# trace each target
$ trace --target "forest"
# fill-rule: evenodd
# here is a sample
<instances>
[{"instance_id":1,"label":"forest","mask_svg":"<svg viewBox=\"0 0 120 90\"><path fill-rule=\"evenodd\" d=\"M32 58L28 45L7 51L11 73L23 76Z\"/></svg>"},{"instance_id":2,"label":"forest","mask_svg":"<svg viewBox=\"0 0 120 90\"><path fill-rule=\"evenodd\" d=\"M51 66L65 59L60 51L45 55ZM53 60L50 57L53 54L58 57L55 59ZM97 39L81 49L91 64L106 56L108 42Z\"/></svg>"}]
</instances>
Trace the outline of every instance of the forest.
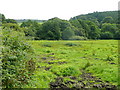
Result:
<instances>
[{"instance_id":1,"label":"forest","mask_svg":"<svg viewBox=\"0 0 120 90\"><path fill-rule=\"evenodd\" d=\"M1 28L0 37L1 41L0 48L1 53L0 54L0 59L2 71L1 74L1 82L2 88L60 88L77 88L75 89L84 88L109 88L116 89L119 84L118 77L119 79L118 70L118 40L120 40L120 31L119 16L118 11L107 11L103 12L95 12L77 16L73 17L68 20L64 20L57 17L54 17L48 20L34 20L30 19L28 20L24 19L24 20L7 19L4 14L0 14L0 30Z\"/></svg>"},{"instance_id":2,"label":"forest","mask_svg":"<svg viewBox=\"0 0 120 90\"><path fill-rule=\"evenodd\" d=\"M96 12L84 15L76 16L72 18L69 20L63 20L59 18L55 17L50 19L46 21L43 20L43 24L41 19L41 23L36 21L30 20L26 20L28 21L22 22L19 26L17 22L17 21L10 19L5 19L5 17L3 14L2 20L3 26L12 28L13 26L13 29L18 29L18 30L22 28L22 29L27 37L37 40L78 40L95 39L120 39L119 37L120 33L118 21L117 16L117 11L110 11L106 12Z\"/></svg>"}]
</instances>

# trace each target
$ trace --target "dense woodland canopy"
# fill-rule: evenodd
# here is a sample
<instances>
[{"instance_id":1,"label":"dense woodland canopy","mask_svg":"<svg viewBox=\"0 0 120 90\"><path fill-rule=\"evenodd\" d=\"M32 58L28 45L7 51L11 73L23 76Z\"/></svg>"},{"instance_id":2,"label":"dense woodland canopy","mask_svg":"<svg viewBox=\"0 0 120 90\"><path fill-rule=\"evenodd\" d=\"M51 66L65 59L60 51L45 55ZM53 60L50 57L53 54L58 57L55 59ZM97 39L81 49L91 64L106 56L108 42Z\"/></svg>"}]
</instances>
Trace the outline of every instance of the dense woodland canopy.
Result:
<instances>
[{"instance_id":1,"label":"dense woodland canopy","mask_svg":"<svg viewBox=\"0 0 120 90\"><path fill-rule=\"evenodd\" d=\"M8 27L19 31L19 30L24 32L27 37L27 38L31 39L40 40L78 40L95 39L120 39L120 31L118 21L118 11L107 11L105 12L96 12L83 15L76 16L72 18L68 21L69 20L63 20L59 18L55 17L46 21L42 20L45 21L41 23L36 21L30 20L28 20L19 24L19 20L15 21L17 20L10 19L6 19L4 15L2 13L2 18L3 28Z\"/></svg>"}]
</instances>

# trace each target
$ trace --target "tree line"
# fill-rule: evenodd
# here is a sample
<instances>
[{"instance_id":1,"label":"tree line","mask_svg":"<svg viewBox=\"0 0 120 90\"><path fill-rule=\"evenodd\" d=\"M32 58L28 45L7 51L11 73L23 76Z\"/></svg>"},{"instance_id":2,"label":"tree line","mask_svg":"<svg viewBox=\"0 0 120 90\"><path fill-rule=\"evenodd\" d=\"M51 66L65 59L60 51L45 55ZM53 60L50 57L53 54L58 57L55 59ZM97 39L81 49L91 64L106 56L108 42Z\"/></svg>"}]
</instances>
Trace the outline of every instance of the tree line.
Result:
<instances>
[{"instance_id":1,"label":"tree line","mask_svg":"<svg viewBox=\"0 0 120 90\"><path fill-rule=\"evenodd\" d=\"M119 24L117 22L117 18L115 16L117 15L116 11L112 11L110 12L95 12L90 14L77 16L72 18L69 20L63 20L59 18L55 17L50 19L46 21L41 24L36 21L28 20L26 22L22 22L22 23L20 26L15 20L11 19L5 19L5 17L6 16L2 15L2 22L4 27L8 27L13 29L23 31L27 37L27 38L31 39L40 40L78 40L95 39L120 39L120 33Z\"/></svg>"}]
</instances>

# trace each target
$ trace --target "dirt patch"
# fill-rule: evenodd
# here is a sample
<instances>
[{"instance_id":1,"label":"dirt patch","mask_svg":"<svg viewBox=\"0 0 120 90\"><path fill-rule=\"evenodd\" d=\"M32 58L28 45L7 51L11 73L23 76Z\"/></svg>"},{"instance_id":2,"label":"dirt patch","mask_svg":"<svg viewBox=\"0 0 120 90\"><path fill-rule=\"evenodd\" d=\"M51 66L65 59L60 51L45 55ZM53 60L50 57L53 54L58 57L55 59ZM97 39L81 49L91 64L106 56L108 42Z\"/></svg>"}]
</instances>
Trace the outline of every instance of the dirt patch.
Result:
<instances>
[{"instance_id":1,"label":"dirt patch","mask_svg":"<svg viewBox=\"0 0 120 90\"><path fill-rule=\"evenodd\" d=\"M51 82L50 84L50 88L54 88L52 89L57 88L68 88L67 85L66 86L63 82L63 78L61 77L57 77L55 82Z\"/></svg>"},{"instance_id":2,"label":"dirt patch","mask_svg":"<svg viewBox=\"0 0 120 90\"><path fill-rule=\"evenodd\" d=\"M111 83L103 81L101 79L94 76L90 73L86 73L85 71L82 71L82 73L79 77L82 79L80 80L78 80L78 78L73 76L69 76L69 77L71 80L64 81L64 78L66 77L57 77L55 82L51 82L50 84L50 88L54 89L57 88L74 88L78 89L83 88L92 88L101 89L105 89L116 90L117 88L117 86L111 84Z\"/></svg>"},{"instance_id":3,"label":"dirt patch","mask_svg":"<svg viewBox=\"0 0 120 90\"><path fill-rule=\"evenodd\" d=\"M51 69L52 66L48 66L50 67L45 67L45 69L47 72L50 68Z\"/></svg>"},{"instance_id":4,"label":"dirt patch","mask_svg":"<svg viewBox=\"0 0 120 90\"><path fill-rule=\"evenodd\" d=\"M63 64L68 63L64 61L62 62L58 62L60 61L56 62L48 62L48 64L56 64L54 63L59 64Z\"/></svg>"},{"instance_id":5,"label":"dirt patch","mask_svg":"<svg viewBox=\"0 0 120 90\"><path fill-rule=\"evenodd\" d=\"M45 66L39 66L36 68L42 69L47 71L53 67L51 66L47 66L49 67Z\"/></svg>"}]
</instances>

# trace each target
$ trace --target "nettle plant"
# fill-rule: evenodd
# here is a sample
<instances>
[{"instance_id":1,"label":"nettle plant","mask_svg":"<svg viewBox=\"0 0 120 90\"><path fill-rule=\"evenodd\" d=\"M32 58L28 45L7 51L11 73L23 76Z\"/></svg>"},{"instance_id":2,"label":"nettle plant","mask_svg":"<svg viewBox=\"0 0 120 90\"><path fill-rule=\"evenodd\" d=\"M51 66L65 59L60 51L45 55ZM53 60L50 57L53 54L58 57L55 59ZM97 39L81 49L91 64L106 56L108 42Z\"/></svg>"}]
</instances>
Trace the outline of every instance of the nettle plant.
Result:
<instances>
[{"instance_id":1,"label":"nettle plant","mask_svg":"<svg viewBox=\"0 0 120 90\"><path fill-rule=\"evenodd\" d=\"M11 30L4 30L6 29L2 30L2 87L5 88L19 88L23 85L28 83L29 82L31 73L34 71L35 67L35 63L32 57L33 53L34 53L33 50L30 45L26 42L25 41L25 37L23 33L17 31Z\"/></svg>"}]
</instances>

